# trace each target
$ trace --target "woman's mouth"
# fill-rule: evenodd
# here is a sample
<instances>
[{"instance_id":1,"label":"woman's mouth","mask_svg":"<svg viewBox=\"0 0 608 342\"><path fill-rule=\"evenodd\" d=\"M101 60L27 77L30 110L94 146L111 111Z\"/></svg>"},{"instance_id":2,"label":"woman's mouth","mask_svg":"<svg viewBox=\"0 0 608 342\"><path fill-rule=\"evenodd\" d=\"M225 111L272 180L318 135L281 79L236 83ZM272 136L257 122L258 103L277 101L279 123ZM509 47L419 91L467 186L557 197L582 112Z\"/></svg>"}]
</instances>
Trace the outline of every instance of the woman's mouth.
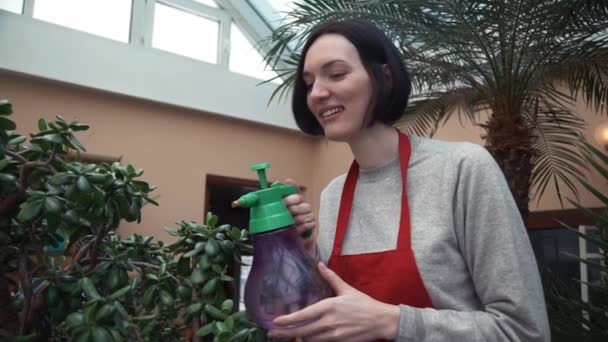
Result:
<instances>
[{"instance_id":1,"label":"woman's mouth","mask_svg":"<svg viewBox=\"0 0 608 342\"><path fill-rule=\"evenodd\" d=\"M322 119L328 118L334 115L343 111L345 107L341 106L336 106L338 107L333 107L329 109L323 111L320 115Z\"/></svg>"}]
</instances>

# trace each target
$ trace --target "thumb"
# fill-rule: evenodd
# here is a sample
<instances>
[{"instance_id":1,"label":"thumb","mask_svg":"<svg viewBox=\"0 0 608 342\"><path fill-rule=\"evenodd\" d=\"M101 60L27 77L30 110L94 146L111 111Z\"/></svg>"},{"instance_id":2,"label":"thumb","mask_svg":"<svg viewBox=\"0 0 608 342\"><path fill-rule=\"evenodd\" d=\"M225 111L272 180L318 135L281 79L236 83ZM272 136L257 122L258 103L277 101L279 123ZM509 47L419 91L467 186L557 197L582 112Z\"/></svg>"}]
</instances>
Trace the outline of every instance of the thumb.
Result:
<instances>
[{"instance_id":1,"label":"thumb","mask_svg":"<svg viewBox=\"0 0 608 342\"><path fill-rule=\"evenodd\" d=\"M291 178L286 178L285 180L284 178L283 184L286 184L295 186L298 193L300 193L300 188L295 180Z\"/></svg>"},{"instance_id":2,"label":"thumb","mask_svg":"<svg viewBox=\"0 0 608 342\"><path fill-rule=\"evenodd\" d=\"M286 184L297 186L297 184L295 180L291 178L288 178L284 179L283 183Z\"/></svg>"},{"instance_id":3,"label":"thumb","mask_svg":"<svg viewBox=\"0 0 608 342\"><path fill-rule=\"evenodd\" d=\"M318 267L319 271L324 279L327 281L330 286L334 291L337 296L342 295L349 291L349 290L353 288L340 278L335 272L330 269L323 263L319 261Z\"/></svg>"}]
</instances>

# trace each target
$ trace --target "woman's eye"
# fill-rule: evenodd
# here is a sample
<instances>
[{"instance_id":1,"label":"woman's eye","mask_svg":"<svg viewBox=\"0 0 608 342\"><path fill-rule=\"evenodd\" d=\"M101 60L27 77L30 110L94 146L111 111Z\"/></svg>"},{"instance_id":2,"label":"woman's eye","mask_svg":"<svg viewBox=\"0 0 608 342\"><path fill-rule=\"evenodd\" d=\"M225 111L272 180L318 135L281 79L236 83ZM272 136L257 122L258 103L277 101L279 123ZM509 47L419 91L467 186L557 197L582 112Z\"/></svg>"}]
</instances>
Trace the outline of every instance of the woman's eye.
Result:
<instances>
[{"instance_id":1,"label":"woman's eye","mask_svg":"<svg viewBox=\"0 0 608 342\"><path fill-rule=\"evenodd\" d=\"M330 77L331 79L336 80L342 79L346 74L347 73L333 73L335 74L331 74Z\"/></svg>"}]
</instances>

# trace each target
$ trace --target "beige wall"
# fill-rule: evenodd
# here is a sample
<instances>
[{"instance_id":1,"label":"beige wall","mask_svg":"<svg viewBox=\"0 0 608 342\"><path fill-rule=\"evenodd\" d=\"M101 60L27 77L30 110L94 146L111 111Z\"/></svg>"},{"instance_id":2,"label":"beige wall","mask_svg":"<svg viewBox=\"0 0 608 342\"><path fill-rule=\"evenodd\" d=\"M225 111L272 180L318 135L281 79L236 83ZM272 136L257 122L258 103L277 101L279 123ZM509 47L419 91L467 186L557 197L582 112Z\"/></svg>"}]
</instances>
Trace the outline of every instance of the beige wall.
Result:
<instances>
[{"instance_id":1,"label":"beige wall","mask_svg":"<svg viewBox=\"0 0 608 342\"><path fill-rule=\"evenodd\" d=\"M206 174L211 174L250 179L258 178L249 169L252 164L266 161L272 163L268 178L275 179L293 178L303 185L313 190L313 168L305 161L315 160L317 140L305 136L297 132L234 120L204 113L96 91L39 79L27 78L11 74L0 74L0 98L10 99L14 107L14 116L20 133L25 134L35 131L39 117L51 119L57 114L63 114L68 120L76 118L90 125L91 129L78 136L89 152L116 156L123 155L123 162L145 169L143 179L159 188L153 192L159 196L160 207L146 206L143 211L143 219L140 225L125 223L119 228L122 234L137 232L165 239L170 237L161 229L165 226L174 226L174 222L180 219L201 221L203 216Z\"/></svg>"},{"instance_id":2,"label":"beige wall","mask_svg":"<svg viewBox=\"0 0 608 342\"><path fill-rule=\"evenodd\" d=\"M270 179L292 178L308 188L306 196L314 208L318 208L318 197L322 189L337 175L345 173L353 157L346 144L328 142L322 138L312 138L294 131L236 120L205 113L59 83L8 73L0 73L0 98L9 98L13 104L19 132L25 134L35 131L38 117L51 119L57 114L62 114L68 119L76 118L91 125L91 129L78 136L91 153L117 156L123 155L123 162L145 169L144 180L159 187L155 192L161 207L146 206L141 225L124 223L119 230L123 234L137 232L165 239L170 238L161 229L165 226L173 226L175 221L181 219L201 221L204 213L205 175L210 174L250 179L257 178L248 168L253 164L266 161L272 164L269 174ZM482 144L480 129L469 125L463 126L455 118L439 130L435 138L454 141L469 141ZM539 205L532 203L531 210L555 210L560 208L554 189L549 189ZM592 138L594 128L605 118L595 115L579 102L575 110L584 115L589 123L587 135ZM599 201L582 191L582 203L588 206L600 206ZM593 173L589 177L596 186L607 188L598 175Z\"/></svg>"}]
</instances>

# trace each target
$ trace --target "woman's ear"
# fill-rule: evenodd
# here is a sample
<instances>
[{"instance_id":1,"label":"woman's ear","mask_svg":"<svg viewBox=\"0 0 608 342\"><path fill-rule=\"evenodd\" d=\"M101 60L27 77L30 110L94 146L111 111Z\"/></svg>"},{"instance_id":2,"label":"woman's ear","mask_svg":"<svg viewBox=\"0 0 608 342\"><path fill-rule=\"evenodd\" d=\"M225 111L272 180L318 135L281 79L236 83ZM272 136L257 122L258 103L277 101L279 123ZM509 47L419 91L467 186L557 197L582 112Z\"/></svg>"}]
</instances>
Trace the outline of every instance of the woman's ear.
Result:
<instances>
[{"instance_id":1,"label":"woman's ear","mask_svg":"<svg viewBox=\"0 0 608 342\"><path fill-rule=\"evenodd\" d=\"M392 73L388 64L383 64L382 67L383 72L385 79L389 86L389 88L392 88L393 86L392 77Z\"/></svg>"}]
</instances>

